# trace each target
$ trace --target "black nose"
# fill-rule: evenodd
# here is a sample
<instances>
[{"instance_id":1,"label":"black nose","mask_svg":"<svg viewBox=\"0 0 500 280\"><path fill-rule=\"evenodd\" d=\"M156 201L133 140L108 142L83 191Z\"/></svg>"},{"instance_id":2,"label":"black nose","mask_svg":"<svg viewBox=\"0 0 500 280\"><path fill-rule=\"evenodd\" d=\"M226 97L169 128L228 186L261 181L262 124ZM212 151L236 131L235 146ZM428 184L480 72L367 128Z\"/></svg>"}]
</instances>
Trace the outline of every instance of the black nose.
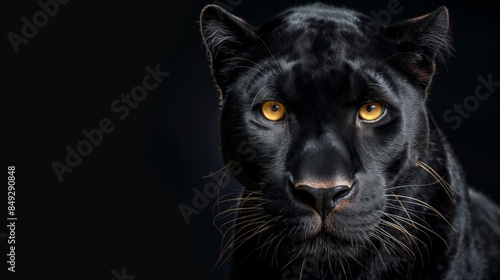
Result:
<instances>
[{"instance_id":1,"label":"black nose","mask_svg":"<svg viewBox=\"0 0 500 280\"><path fill-rule=\"evenodd\" d=\"M318 212L320 216L324 219L333 208L343 199L349 196L353 189L351 186L343 185L333 187L325 188L319 188L313 187L306 185L300 185L296 187L296 197L304 203L310 206Z\"/></svg>"}]
</instances>

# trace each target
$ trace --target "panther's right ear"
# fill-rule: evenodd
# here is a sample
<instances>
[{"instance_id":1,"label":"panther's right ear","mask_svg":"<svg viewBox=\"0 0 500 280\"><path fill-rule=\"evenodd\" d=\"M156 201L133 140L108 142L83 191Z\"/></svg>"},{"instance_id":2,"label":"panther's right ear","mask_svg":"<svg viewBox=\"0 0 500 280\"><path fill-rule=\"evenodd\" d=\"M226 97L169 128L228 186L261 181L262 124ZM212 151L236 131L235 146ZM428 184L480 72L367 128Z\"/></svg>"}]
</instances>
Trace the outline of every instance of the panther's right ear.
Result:
<instances>
[{"instance_id":1,"label":"panther's right ear","mask_svg":"<svg viewBox=\"0 0 500 280\"><path fill-rule=\"evenodd\" d=\"M449 16L448 9L443 6L430 13L425 15L393 24L387 27L385 31L387 37L397 43L400 49L398 53L406 53L408 59L403 64L406 69L426 93L435 72L436 65L435 61L444 61L446 57L450 56L453 49L451 41L449 26Z\"/></svg>"},{"instance_id":2,"label":"panther's right ear","mask_svg":"<svg viewBox=\"0 0 500 280\"><path fill-rule=\"evenodd\" d=\"M211 65L212 73L223 96L227 84L231 81L235 74L236 67L245 64L245 60L250 59L246 51L257 42L257 36L253 27L240 18L233 15L217 5L207 5L202 11L200 17L200 29L204 44L207 50L209 60Z\"/></svg>"}]
</instances>

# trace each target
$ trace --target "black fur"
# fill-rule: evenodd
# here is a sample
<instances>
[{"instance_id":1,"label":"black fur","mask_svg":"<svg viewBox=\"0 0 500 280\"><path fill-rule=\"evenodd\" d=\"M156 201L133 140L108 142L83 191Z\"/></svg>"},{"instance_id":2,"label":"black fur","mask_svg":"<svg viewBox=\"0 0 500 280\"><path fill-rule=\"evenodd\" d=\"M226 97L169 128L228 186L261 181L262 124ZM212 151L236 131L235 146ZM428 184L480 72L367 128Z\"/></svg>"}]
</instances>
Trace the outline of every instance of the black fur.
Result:
<instances>
[{"instance_id":1,"label":"black fur","mask_svg":"<svg viewBox=\"0 0 500 280\"><path fill-rule=\"evenodd\" d=\"M257 29L217 6L209 5L202 12L200 20L202 36L207 48L213 75L221 95L222 113L221 147L224 159L234 176L245 186L240 203L235 209L238 213L233 246L233 279L500 279L500 209L486 198L467 187L463 173L444 136L428 113L426 99L437 61L442 61L451 51L447 8L441 7L427 15L384 27L370 17L351 10L319 4L290 8ZM274 122L265 119L260 112L260 105L269 100L281 102L286 108L285 118ZM359 107L370 102L378 102L385 107L385 113L377 122L366 122L358 118ZM325 200L332 208L327 208L313 195L318 191L335 191L334 199Z\"/></svg>"}]
</instances>

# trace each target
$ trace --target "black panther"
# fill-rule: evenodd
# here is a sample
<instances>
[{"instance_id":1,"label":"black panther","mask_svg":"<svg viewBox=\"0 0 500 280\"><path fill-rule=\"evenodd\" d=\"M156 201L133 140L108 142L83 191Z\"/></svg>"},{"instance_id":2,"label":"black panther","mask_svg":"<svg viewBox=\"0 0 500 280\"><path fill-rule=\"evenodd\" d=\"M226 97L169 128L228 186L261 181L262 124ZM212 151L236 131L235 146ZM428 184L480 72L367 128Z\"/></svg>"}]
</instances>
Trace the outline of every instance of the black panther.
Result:
<instances>
[{"instance_id":1,"label":"black panther","mask_svg":"<svg viewBox=\"0 0 500 280\"><path fill-rule=\"evenodd\" d=\"M487 198L467 186L463 171L446 139L427 109L429 88L438 63L442 63L452 51L448 10L443 6L428 14L386 26L370 17L352 10L317 3L288 9L258 28L214 5L205 6L200 17L201 32L221 102L221 149L226 168L244 187L237 205L220 214L235 213L232 243L232 279L500 279L500 208Z\"/></svg>"}]
</instances>

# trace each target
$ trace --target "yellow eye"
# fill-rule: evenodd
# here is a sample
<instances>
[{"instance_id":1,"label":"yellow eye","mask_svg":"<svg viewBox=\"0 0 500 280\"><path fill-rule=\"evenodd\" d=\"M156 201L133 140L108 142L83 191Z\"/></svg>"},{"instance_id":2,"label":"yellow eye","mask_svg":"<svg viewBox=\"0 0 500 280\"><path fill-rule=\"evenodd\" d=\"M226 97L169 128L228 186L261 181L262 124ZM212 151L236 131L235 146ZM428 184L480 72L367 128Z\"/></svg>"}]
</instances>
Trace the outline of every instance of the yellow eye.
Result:
<instances>
[{"instance_id":1,"label":"yellow eye","mask_svg":"<svg viewBox=\"0 0 500 280\"><path fill-rule=\"evenodd\" d=\"M381 103L377 102L372 103L364 104L359 110L359 116L362 120L369 121L374 121L381 117L383 115L384 111L384 107Z\"/></svg>"},{"instance_id":2,"label":"yellow eye","mask_svg":"<svg viewBox=\"0 0 500 280\"><path fill-rule=\"evenodd\" d=\"M264 117L268 120L272 121L276 121L281 120L285 113L285 109L284 105L279 102L275 101L267 101L261 105L261 112Z\"/></svg>"}]
</instances>

